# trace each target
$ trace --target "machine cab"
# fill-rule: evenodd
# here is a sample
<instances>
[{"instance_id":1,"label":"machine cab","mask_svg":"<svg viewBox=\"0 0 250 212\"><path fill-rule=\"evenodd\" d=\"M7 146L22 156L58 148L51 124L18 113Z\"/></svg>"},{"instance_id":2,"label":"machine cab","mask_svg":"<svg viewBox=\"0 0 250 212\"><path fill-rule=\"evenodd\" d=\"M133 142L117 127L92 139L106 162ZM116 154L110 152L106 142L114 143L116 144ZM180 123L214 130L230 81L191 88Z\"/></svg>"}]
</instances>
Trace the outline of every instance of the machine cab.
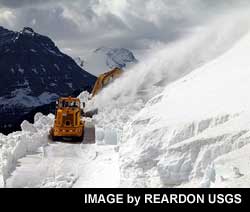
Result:
<instances>
[{"instance_id":1,"label":"machine cab","mask_svg":"<svg viewBox=\"0 0 250 212\"><path fill-rule=\"evenodd\" d=\"M54 125L51 129L50 131L50 135L53 141L62 139L66 138L70 138L74 140L81 141L83 140L84 132L84 122L81 118L81 114L80 99L71 97L61 97L56 103L56 109Z\"/></svg>"},{"instance_id":2,"label":"machine cab","mask_svg":"<svg viewBox=\"0 0 250 212\"><path fill-rule=\"evenodd\" d=\"M57 110L58 109L80 109L80 100L76 98L68 97L70 98L60 98L56 103Z\"/></svg>"},{"instance_id":3,"label":"machine cab","mask_svg":"<svg viewBox=\"0 0 250 212\"><path fill-rule=\"evenodd\" d=\"M77 127L81 124L80 115L81 117L80 100L77 98L68 97L66 98L60 98L56 103L56 111L55 124L56 126L65 127Z\"/></svg>"}]
</instances>

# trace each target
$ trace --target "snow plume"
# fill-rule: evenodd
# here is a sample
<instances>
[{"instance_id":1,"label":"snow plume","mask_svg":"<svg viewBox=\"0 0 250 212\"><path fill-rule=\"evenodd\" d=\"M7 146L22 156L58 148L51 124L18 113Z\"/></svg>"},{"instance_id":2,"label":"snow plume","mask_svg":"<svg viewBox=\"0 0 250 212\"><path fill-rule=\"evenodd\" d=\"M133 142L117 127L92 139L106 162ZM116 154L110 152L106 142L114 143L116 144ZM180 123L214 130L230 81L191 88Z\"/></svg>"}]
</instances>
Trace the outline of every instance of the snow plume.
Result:
<instances>
[{"instance_id":1,"label":"snow plume","mask_svg":"<svg viewBox=\"0 0 250 212\"><path fill-rule=\"evenodd\" d=\"M132 116L143 107L148 100L161 92L164 87L171 82L183 76L221 54L233 46L233 44L241 38L250 28L249 9L242 9L228 14L219 15L215 18L206 26L197 28L191 32L186 34L186 38L163 46L160 50L153 50L151 54L140 63L128 71L124 73L124 75L102 91L100 94L95 97L88 107L97 107L100 113L96 118L100 125L106 125L111 123L122 126Z\"/></svg>"},{"instance_id":2,"label":"snow plume","mask_svg":"<svg viewBox=\"0 0 250 212\"><path fill-rule=\"evenodd\" d=\"M246 165L249 161L245 150L249 149L250 139L250 102L248 89L250 64L248 55L250 50L250 32L226 53L166 87L162 93L149 101L141 111L137 113L132 121L125 125L123 132L122 144L120 148L121 180L122 185L127 186L149 187L154 186L164 187L179 186L197 186L206 187L218 185L223 181L223 185L231 186L236 184L249 186L249 173ZM235 160L234 152L245 147L243 157L238 155ZM226 160L226 165L230 161L230 167L224 165L219 158L227 155L230 160Z\"/></svg>"}]
</instances>

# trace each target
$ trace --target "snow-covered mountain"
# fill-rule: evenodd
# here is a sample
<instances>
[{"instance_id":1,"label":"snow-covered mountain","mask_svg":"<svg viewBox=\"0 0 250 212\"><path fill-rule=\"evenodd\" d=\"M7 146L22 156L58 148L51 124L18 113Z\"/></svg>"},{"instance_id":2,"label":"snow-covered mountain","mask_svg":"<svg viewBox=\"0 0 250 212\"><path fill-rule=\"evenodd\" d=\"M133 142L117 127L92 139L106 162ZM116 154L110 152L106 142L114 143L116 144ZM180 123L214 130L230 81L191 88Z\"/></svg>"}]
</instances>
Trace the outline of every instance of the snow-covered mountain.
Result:
<instances>
[{"instance_id":1,"label":"snow-covered mountain","mask_svg":"<svg viewBox=\"0 0 250 212\"><path fill-rule=\"evenodd\" d=\"M123 69L128 68L137 63L138 62L134 55L130 50L123 48L114 48L100 47L90 54L83 58L79 57L75 58L75 60L79 66L97 75L107 71L116 67L122 68Z\"/></svg>"},{"instance_id":2,"label":"snow-covered mountain","mask_svg":"<svg viewBox=\"0 0 250 212\"><path fill-rule=\"evenodd\" d=\"M75 90L90 90L96 78L79 67L72 58L62 53L55 45L51 39L35 32L30 28L26 27L22 31L18 32L10 31L0 26L0 119L7 121L1 123L1 128L5 128L13 125L20 117L20 116L34 108L54 101L59 96L68 95L72 94Z\"/></svg>"}]
</instances>

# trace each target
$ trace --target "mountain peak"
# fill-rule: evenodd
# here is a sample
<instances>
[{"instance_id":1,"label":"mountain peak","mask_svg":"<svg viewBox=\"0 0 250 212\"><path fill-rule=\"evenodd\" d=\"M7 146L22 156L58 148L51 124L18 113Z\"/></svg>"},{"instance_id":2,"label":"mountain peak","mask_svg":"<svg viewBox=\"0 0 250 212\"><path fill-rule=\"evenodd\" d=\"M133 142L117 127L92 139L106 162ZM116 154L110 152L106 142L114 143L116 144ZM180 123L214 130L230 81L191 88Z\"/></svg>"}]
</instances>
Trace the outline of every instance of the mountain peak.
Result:
<instances>
[{"instance_id":1,"label":"mountain peak","mask_svg":"<svg viewBox=\"0 0 250 212\"><path fill-rule=\"evenodd\" d=\"M34 36L35 35L35 31L30 27L25 27L19 32L22 34Z\"/></svg>"},{"instance_id":2,"label":"mountain peak","mask_svg":"<svg viewBox=\"0 0 250 212\"><path fill-rule=\"evenodd\" d=\"M49 103L55 100L55 97L71 95L78 90L86 90L90 91L97 77L95 77L79 67L71 57L61 52L52 40L48 37L37 33L30 27L25 27L19 32L10 31L1 27L0 30L0 120L8 120L7 125L14 125L16 120L20 118L20 116L39 106Z\"/></svg>"},{"instance_id":3,"label":"mountain peak","mask_svg":"<svg viewBox=\"0 0 250 212\"><path fill-rule=\"evenodd\" d=\"M124 48L112 48L103 46L96 49L89 55L83 60L79 60L79 57L75 59L79 66L86 68L87 70L91 70L91 72L96 74L97 75L106 71L110 69L116 68L120 68L125 69L137 63L138 61L135 57L133 53L133 52L128 49Z\"/></svg>"}]
</instances>

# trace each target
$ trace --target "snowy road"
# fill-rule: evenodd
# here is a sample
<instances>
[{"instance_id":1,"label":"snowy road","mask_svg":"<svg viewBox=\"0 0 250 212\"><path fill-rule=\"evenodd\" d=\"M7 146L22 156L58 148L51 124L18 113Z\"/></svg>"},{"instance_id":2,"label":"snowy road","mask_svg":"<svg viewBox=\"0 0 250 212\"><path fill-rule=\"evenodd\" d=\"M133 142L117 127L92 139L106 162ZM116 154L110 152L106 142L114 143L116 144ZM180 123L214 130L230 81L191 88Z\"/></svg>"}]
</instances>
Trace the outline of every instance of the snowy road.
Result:
<instances>
[{"instance_id":1,"label":"snowy road","mask_svg":"<svg viewBox=\"0 0 250 212\"><path fill-rule=\"evenodd\" d=\"M31 155L27 155L27 156L18 160L16 168L11 175L6 181L6 187L13 187L17 188L30 187L61 187L65 188L70 187L119 187L119 171L117 147L113 145L103 145L63 142L55 142L43 147L39 148L37 152Z\"/></svg>"},{"instance_id":2,"label":"snowy road","mask_svg":"<svg viewBox=\"0 0 250 212\"><path fill-rule=\"evenodd\" d=\"M12 174L10 178L7 179L6 183L6 187L13 187L17 188L26 187L115 187L119 186L119 178L118 155L114 146L98 146L94 144L79 144L61 143L57 143L51 144L44 148L40 148L38 152L32 155L29 155L19 160L16 169Z\"/></svg>"}]
</instances>

